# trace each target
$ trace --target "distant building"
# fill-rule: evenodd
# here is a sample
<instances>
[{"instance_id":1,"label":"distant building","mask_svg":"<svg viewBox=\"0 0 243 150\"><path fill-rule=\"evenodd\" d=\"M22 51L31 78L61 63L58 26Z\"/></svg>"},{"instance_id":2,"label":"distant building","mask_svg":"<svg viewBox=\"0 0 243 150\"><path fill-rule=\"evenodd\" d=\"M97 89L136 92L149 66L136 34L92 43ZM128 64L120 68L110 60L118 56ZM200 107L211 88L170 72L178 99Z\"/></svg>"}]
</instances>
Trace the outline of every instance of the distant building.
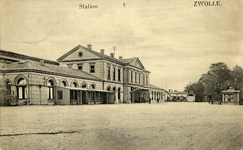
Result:
<instances>
[{"instance_id":1,"label":"distant building","mask_svg":"<svg viewBox=\"0 0 243 150\"><path fill-rule=\"evenodd\" d=\"M143 65L138 57L123 59L120 55L119 59L116 59L113 52L108 56L104 54L104 50L97 52L93 50L91 44L86 47L79 45L57 59L57 62L28 56L1 50L0 53L1 67L0 71L1 83L1 91L12 96L17 97L18 104L72 104L123 103L138 103L151 101L152 103L159 102L164 102L165 98L165 90L150 84L150 73Z\"/></svg>"},{"instance_id":2,"label":"distant building","mask_svg":"<svg viewBox=\"0 0 243 150\"><path fill-rule=\"evenodd\" d=\"M195 96L192 94L188 94L190 93L174 90L170 90L169 92L171 97L170 98L171 101L177 101L175 100L184 101L191 102L195 102Z\"/></svg>"},{"instance_id":3,"label":"distant building","mask_svg":"<svg viewBox=\"0 0 243 150\"><path fill-rule=\"evenodd\" d=\"M228 87L230 88L227 90L222 91L222 102L225 103L229 103L239 105L239 104L243 105L242 104L240 100L240 90L236 90L232 87Z\"/></svg>"}]
</instances>

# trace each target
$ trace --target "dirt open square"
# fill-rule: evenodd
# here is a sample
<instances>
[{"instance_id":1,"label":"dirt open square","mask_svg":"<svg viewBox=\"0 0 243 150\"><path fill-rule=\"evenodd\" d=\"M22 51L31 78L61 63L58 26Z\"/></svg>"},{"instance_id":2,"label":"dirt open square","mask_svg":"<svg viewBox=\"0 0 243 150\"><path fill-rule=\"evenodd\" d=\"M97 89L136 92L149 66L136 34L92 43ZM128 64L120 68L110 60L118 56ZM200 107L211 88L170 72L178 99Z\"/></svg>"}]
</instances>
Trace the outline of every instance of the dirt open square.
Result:
<instances>
[{"instance_id":1,"label":"dirt open square","mask_svg":"<svg viewBox=\"0 0 243 150\"><path fill-rule=\"evenodd\" d=\"M191 149L198 150L217 150L228 149L230 150L239 149L243 150L243 107L234 105L213 105L206 103L172 103L150 104L128 104L106 105L90 105L68 106L31 106L9 107L1 107L1 127L0 146L2 150L10 150L15 149L24 150L28 149L35 150L52 150L56 149L61 150L87 149L98 150L139 150L143 149L148 150L164 149L169 150L178 149L187 150Z\"/></svg>"}]
</instances>

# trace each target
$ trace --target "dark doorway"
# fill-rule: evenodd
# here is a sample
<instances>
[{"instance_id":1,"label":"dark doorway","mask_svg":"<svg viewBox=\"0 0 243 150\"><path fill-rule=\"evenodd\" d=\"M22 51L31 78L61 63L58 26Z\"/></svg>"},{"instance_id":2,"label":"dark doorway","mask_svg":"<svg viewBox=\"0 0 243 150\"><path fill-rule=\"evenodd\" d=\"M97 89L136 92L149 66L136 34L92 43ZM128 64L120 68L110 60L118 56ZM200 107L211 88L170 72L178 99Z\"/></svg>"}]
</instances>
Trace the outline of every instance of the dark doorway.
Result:
<instances>
[{"instance_id":1,"label":"dark doorway","mask_svg":"<svg viewBox=\"0 0 243 150\"><path fill-rule=\"evenodd\" d=\"M82 91L82 104L87 104L86 99L86 91Z\"/></svg>"}]
</instances>

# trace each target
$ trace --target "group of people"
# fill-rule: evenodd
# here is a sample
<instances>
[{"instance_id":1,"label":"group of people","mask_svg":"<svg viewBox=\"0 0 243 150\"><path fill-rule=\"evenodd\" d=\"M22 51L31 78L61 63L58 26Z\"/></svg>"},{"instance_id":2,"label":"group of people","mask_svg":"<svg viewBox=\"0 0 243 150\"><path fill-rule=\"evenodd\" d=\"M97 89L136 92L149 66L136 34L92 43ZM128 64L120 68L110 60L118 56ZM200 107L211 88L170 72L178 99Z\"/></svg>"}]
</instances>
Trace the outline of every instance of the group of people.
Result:
<instances>
[{"instance_id":1,"label":"group of people","mask_svg":"<svg viewBox=\"0 0 243 150\"><path fill-rule=\"evenodd\" d=\"M216 101L214 102L213 100L209 100L208 103L215 104L223 105L222 104L222 100Z\"/></svg>"}]
</instances>

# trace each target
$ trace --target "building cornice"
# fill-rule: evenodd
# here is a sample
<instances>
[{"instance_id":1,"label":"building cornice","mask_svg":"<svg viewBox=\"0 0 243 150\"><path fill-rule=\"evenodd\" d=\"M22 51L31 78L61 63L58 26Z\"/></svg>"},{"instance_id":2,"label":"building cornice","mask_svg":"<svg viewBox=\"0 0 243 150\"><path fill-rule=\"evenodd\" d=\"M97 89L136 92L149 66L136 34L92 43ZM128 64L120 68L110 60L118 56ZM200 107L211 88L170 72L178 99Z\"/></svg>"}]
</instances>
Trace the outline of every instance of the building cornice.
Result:
<instances>
[{"instance_id":1,"label":"building cornice","mask_svg":"<svg viewBox=\"0 0 243 150\"><path fill-rule=\"evenodd\" d=\"M102 82L104 80L100 79L97 79L93 78L83 77L72 75L60 73L51 72L47 71L32 69L15 69L13 70L0 70L0 73L11 73L26 72L32 72L46 74L51 75L55 75L60 76L73 78L84 79L89 80L98 81Z\"/></svg>"}]
</instances>

